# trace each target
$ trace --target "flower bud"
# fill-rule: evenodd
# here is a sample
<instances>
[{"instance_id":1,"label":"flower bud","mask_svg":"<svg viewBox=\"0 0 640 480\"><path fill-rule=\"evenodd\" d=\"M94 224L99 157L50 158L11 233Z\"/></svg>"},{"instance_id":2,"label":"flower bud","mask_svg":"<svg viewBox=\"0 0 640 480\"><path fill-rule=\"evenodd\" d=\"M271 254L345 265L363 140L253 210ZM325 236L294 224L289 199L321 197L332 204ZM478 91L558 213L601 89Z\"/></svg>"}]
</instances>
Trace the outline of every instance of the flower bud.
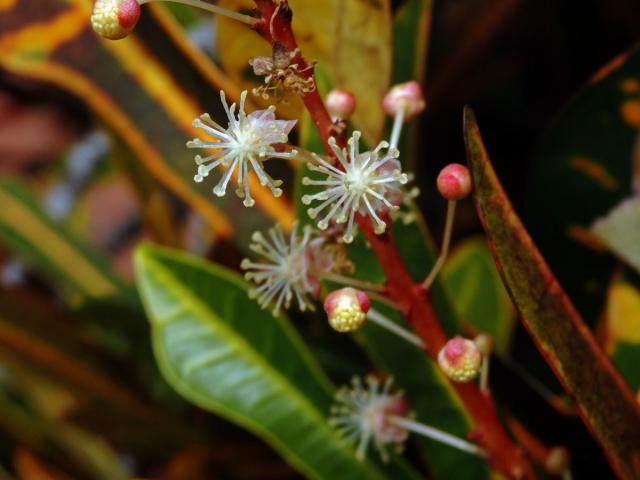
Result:
<instances>
[{"instance_id":1,"label":"flower bud","mask_svg":"<svg viewBox=\"0 0 640 480\"><path fill-rule=\"evenodd\" d=\"M140 6L136 0L96 0L94 4L91 20L93 30L100 35L105 38L113 40L121 39L129 35L139 20L140 14Z\"/></svg>"},{"instance_id":2,"label":"flower bud","mask_svg":"<svg viewBox=\"0 0 640 480\"><path fill-rule=\"evenodd\" d=\"M409 120L423 111L426 105L422 89L419 83L414 81L404 83L395 85L390 90L383 99L383 107L385 112L390 116L395 116L399 111L404 110L405 120Z\"/></svg>"},{"instance_id":3,"label":"flower bud","mask_svg":"<svg viewBox=\"0 0 640 480\"><path fill-rule=\"evenodd\" d=\"M458 163L453 163L444 167L439 174L437 178L437 187L440 194L447 200L460 200L468 196L472 188L470 175L467 167Z\"/></svg>"},{"instance_id":4,"label":"flower bud","mask_svg":"<svg viewBox=\"0 0 640 480\"><path fill-rule=\"evenodd\" d=\"M475 343L471 340L456 336L448 341L438 354L438 362L442 370L448 378L456 382L465 383L474 379L479 375L481 367L482 356Z\"/></svg>"},{"instance_id":5,"label":"flower bud","mask_svg":"<svg viewBox=\"0 0 640 480\"><path fill-rule=\"evenodd\" d=\"M560 445L550 450L545 461L545 469L549 474L557 476L562 476L570 466L570 458L568 450Z\"/></svg>"},{"instance_id":6,"label":"flower bud","mask_svg":"<svg viewBox=\"0 0 640 480\"><path fill-rule=\"evenodd\" d=\"M337 88L330 91L325 100L326 106L332 117L343 119L348 119L354 112L356 105L355 96L350 92L346 90Z\"/></svg>"},{"instance_id":7,"label":"flower bud","mask_svg":"<svg viewBox=\"0 0 640 480\"><path fill-rule=\"evenodd\" d=\"M366 319L366 314L370 307L370 301L367 295L363 292L349 287L331 292L326 298L324 304L324 309L328 316L329 323L334 330L341 332L355 331L362 326Z\"/></svg>"}]
</instances>

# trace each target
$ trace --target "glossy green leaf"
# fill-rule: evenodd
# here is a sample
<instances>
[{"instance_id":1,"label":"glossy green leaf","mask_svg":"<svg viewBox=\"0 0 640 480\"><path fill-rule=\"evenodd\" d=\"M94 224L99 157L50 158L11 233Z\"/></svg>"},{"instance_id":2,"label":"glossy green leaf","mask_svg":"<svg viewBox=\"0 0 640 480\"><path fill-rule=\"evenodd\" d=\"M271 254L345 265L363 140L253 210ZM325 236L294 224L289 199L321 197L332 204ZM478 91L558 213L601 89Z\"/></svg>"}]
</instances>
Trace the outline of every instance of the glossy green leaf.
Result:
<instances>
[{"instance_id":1,"label":"glossy green leaf","mask_svg":"<svg viewBox=\"0 0 640 480\"><path fill-rule=\"evenodd\" d=\"M286 319L282 317L275 317L247 298L247 285L233 273L180 253L147 245L139 248L136 254L136 268L139 287L151 322L154 351L162 372L169 383L183 396L203 408L218 414L250 430L270 444L294 466L310 478L326 479L343 478L389 479L384 471L373 463L357 461L353 453L327 425L326 416L331 400L332 387ZM394 471L393 478L407 478L407 474Z\"/></svg>"},{"instance_id":2,"label":"glossy green leaf","mask_svg":"<svg viewBox=\"0 0 640 480\"><path fill-rule=\"evenodd\" d=\"M494 171L483 143L473 112L467 106L464 119L465 144L471 169L477 209L504 282L528 330L540 351L568 392L574 396L584 421L604 449L611 464L622 478L640 478L640 466L637 462L640 452L640 407L620 376L602 351L549 268L516 214Z\"/></svg>"},{"instance_id":3,"label":"glossy green leaf","mask_svg":"<svg viewBox=\"0 0 640 480\"><path fill-rule=\"evenodd\" d=\"M458 315L478 331L488 333L493 339L495 350L499 353L507 353L515 321L515 311L501 280L484 238L478 237L469 239L457 246L452 252L442 272L442 279L447 293Z\"/></svg>"},{"instance_id":4,"label":"glossy green leaf","mask_svg":"<svg viewBox=\"0 0 640 480\"><path fill-rule=\"evenodd\" d=\"M115 296L126 292L126 288L111 271L107 264L84 246L60 225L57 224L46 215L36 200L24 185L16 181L4 179L0 181L0 240L5 247L24 261L32 268L50 280L53 287L62 289L63 293L79 299L86 298L101 299Z\"/></svg>"},{"instance_id":5,"label":"glossy green leaf","mask_svg":"<svg viewBox=\"0 0 640 480\"><path fill-rule=\"evenodd\" d=\"M534 239L579 310L592 326L599 317L611 274L616 263L609 251L589 229L595 220L605 216L617 205L632 195L632 166L640 121L640 49L636 48L627 54L620 55L602 68L559 114L547 130L533 159L527 198L526 220Z\"/></svg>"}]
</instances>

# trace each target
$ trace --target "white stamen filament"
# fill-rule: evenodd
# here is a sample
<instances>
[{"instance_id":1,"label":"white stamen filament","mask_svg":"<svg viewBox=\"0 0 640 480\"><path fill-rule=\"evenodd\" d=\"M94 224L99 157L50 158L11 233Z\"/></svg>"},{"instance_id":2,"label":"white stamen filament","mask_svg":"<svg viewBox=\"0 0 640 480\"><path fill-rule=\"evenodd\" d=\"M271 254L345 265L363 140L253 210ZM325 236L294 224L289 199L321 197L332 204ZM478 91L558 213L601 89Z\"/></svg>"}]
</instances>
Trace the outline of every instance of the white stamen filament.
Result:
<instances>
[{"instance_id":1,"label":"white stamen filament","mask_svg":"<svg viewBox=\"0 0 640 480\"><path fill-rule=\"evenodd\" d=\"M447 445L462 451L481 457L486 457L486 451L477 445L438 429L408 419L403 417L395 416L389 416L388 420L407 430Z\"/></svg>"},{"instance_id":2,"label":"white stamen filament","mask_svg":"<svg viewBox=\"0 0 640 480\"><path fill-rule=\"evenodd\" d=\"M394 117L394 121L392 129L391 136L389 143L389 148L393 149L397 148L401 133L402 128L404 121L405 112L405 108L400 108Z\"/></svg>"}]
</instances>

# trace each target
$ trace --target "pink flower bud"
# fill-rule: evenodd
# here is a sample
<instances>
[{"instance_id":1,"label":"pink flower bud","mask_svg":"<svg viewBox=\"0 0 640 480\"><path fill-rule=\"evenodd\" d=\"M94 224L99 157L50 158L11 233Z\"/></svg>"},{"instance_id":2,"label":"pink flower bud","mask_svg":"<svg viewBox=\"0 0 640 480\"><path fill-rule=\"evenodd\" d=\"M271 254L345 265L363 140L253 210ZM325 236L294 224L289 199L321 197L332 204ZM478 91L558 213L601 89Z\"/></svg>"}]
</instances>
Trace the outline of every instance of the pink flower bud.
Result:
<instances>
[{"instance_id":1,"label":"pink flower bud","mask_svg":"<svg viewBox=\"0 0 640 480\"><path fill-rule=\"evenodd\" d=\"M458 163L453 163L444 167L439 174L437 178L437 187L440 194L447 200L460 200L468 196L472 188L470 175L467 167Z\"/></svg>"},{"instance_id":2,"label":"pink flower bud","mask_svg":"<svg viewBox=\"0 0 640 480\"><path fill-rule=\"evenodd\" d=\"M326 106L330 114L334 117L342 119L348 119L354 112L356 105L356 100L354 95L350 92L346 90L337 88L330 91L325 100Z\"/></svg>"},{"instance_id":3,"label":"pink flower bud","mask_svg":"<svg viewBox=\"0 0 640 480\"><path fill-rule=\"evenodd\" d=\"M456 336L448 341L438 354L438 362L442 370L448 378L456 382L465 383L474 379L479 375L481 367L482 356L475 343L471 340Z\"/></svg>"},{"instance_id":4,"label":"pink flower bud","mask_svg":"<svg viewBox=\"0 0 640 480\"><path fill-rule=\"evenodd\" d=\"M140 14L140 6L136 0L96 0L94 4L91 20L93 30L100 35L105 38L113 40L121 39L129 35L139 20Z\"/></svg>"},{"instance_id":5,"label":"pink flower bud","mask_svg":"<svg viewBox=\"0 0 640 480\"><path fill-rule=\"evenodd\" d=\"M405 120L409 120L423 111L426 105L422 89L419 83L415 81L411 81L405 83L394 85L384 98L383 103L384 111L390 116L395 116L399 111L404 110Z\"/></svg>"},{"instance_id":6,"label":"pink flower bud","mask_svg":"<svg viewBox=\"0 0 640 480\"><path fill-rule=\"evenodd\" d=\"M326 298L324 304L324 308L331 326L335 330L341 332L355 331L362 326L366 319L366 314L370 307L370 301L367 295L363 292L349 287L331 292Z\"/></svg>"}]
</instances>

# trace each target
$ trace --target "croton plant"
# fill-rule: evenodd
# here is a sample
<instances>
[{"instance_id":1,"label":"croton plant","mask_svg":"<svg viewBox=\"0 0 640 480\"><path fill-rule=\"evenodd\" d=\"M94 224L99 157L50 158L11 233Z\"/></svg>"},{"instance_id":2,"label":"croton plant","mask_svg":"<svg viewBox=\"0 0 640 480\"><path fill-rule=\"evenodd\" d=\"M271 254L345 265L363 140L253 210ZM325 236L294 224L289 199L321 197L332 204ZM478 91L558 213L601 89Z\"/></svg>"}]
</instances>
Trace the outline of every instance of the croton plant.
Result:
<instances>
[{"instance_id":1,"label":"croton plant","mask_svg":"<svg viewBox=\"0 0 640 480\"><path fill-rule=\"evenodd\" d=\"M135 286L128 283L78 239L71 220L65 225L44 209L20 180L4 178L0 184L0 237L14 261L45 279L71 321L54 323L39 294L16 303L5 291L0 306L0 343L10 372L0 402L2 425L24 444L25 462L55 462L59 455L70 457L67 473L84 478L265 478L293 476L320 479L516 479L589 477L590 456L606 459L597 474L640 479L640 149L640 52L632 49L601 70L557 118L535 155L527 204L537 206L522 222L493 167L472 107L459 106L465 155L426 179L419 148L420 120L431 104L423 79L431 1L406 0L392 10L390 1L223 0L217 3L177 0L180 25L164 5L146 0L28 0L33 19L18 15L22 2L0 1L0 67L15 75L59 86L84 101L103 123L67 158L67 177L80 189L100 158L111 154L115 161L97 168L122 170L140 192L152 242L132 242ZM484 234L452 243L457 211L473 203ZM202 11L215 16L215 49L211 38L186 37L184 28ZM422 214L424 184L443 221L428 225ZM513 358L515 331L521 339L528 354ZM54 380L46 388L36 381L43 373Z\"/></svg>"}]
</instances>

